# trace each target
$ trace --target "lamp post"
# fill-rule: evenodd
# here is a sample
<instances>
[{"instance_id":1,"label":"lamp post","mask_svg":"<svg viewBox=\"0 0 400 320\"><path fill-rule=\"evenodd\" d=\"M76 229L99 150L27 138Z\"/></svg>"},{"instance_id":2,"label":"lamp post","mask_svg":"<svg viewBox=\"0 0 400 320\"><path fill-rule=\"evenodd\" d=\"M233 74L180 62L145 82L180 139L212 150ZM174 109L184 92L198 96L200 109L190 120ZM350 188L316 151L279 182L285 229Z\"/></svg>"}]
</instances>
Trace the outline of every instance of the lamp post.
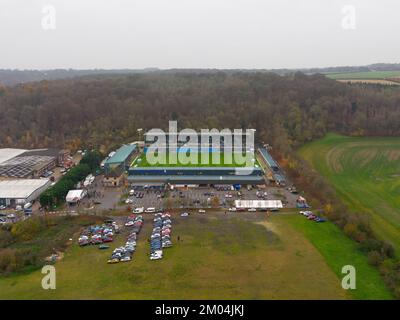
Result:
<instances>
[{"instance_id":1,"label":"lamp post","mask_svg":"<svg viewBox=\"0 0 400 320\"><path fill-rule=\"evenodd\" d=\"M139 137L139 141L141 141L141 134L143 130L142 128L138 128L137 130Z\"/></svg>"}]
</instances>

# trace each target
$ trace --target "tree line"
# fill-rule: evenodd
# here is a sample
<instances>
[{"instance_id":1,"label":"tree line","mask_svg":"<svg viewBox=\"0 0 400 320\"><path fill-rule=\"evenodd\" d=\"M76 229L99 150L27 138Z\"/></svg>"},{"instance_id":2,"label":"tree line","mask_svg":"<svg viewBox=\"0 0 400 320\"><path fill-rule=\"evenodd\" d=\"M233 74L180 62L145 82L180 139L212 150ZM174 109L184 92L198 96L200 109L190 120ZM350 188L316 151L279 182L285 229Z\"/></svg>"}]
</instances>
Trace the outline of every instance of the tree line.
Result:
<instances>
[{"instance_id":1,"label":"tree line","mask_svg":"<svg viewBox=\"0 0 400 320\"><path fill-rule=\"evenodd\" d=\"M65 198L69 190L74 189L76 184L84 179L89 174L94 172L99 167L102 156L99 152L95 151L88 151L81 160L79 164L70 169L55 185L50 187L46 191L41 194L39 199L41 206L47 209L53 208L53 207L65 202Z\"/></svg>"}]
</instances>

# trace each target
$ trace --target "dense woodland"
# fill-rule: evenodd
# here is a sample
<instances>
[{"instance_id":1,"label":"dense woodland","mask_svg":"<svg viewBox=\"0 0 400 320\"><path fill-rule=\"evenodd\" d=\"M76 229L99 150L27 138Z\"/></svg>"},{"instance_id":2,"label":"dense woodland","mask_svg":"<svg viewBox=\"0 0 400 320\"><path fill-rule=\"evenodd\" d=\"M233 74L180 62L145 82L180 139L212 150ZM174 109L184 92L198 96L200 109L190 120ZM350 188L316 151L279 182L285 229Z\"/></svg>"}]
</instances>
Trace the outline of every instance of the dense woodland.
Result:
<instances>
[{"instance_id":1,"label":"dense woodland","mask_svg":"<svg viewBox=\"0 0 400 320\"><path fill-rule=\"evenodd\" d=\"M292 147L322 136L329 131L361 135L400 135L400 89L393 87L350 86L327 79L321 75L306 76L300 73L285 77L270 73L233 73L215 72L202 74L184 73L171 74L153 73L124 76L92 76L75 79L37 82L0 89L0 145L8 147L23 147L66 146L74 149L84 146L96 146L105 151L119 143L138 138L136 128L166 128L170 119L178 120L178 126L182 128L256 128L258 140L270 143L285 153Z\"/></svg>"}]
</instances>

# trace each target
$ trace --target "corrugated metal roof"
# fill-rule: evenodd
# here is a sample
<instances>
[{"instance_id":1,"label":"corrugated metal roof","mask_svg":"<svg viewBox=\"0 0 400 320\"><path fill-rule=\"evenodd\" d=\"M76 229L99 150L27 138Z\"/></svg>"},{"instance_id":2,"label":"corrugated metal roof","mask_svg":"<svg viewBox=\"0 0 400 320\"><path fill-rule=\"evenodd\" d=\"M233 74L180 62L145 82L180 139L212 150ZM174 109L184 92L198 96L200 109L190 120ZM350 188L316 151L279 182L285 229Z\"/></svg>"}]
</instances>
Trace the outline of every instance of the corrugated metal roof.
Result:
<instances>
[{"instance_id":1,"label":"corrugated metal roof","mask_svg":"<svg viewBox=\"0 0 400 320\"><path fill-rule=\"evenodd\" d=\"M49 179L22 179L20 180L6 180L0 181L0 198L7 199L23 199L27 198L34 192L38 189L45 186L46 184L50 184Z\"/></svg>"},{"instance_id":2,"label":"corrugated metal roof","mask_svg":"<svg viewBox=\"0 0 400 320\"><path fill-rule=\"evenodd\" d=\"M28 150L21 149L7 148L4 148L0 149L0 164L21 154L27 151Z\"/></svg>"},{"instance_id":3,"label":"corrugated metal roof","mask_svg":"<svg viewBox=\"0 0 400 320\"><path fill-rule=\"evenodd\" d=\"M125 161L132 153L136 149L136 145L134 144L130 144L128 145L124 145L119 148L112 157L109 158L105 163L106 165L109 164L121 163Z\"/></svg>"},{"instance_id":4,"label":"corrugated metal roof","mask_svg":"<svg viewBox=\"0 0 400 320\"><path fill-rule=\"evenodd\" d=\"M279 182L283 182L285 181L285 177L283 175L279 174L274 174L274 180Z\"/></svg>"},{"instance_id":5,"label":"corrugated metal roof","mask_svg":"<svg viewBox=\"0 0 400 320\"><path fill-rule=\"evenodd\" d=\"M275 167L279 168L278 164L276 162L268 152L265 148L259 148L259 150L265 160L270 167Z\"/></svg>"},{"instance_id":6,"label":"corrugated metal roof","mask_svg":"<svg viewBox=\"0 0 400 320\"><path fill-rule=\"evenodd\" d=\"M161 181L165 182L188 183L197 183L212 184L216 183L221 184L228 183L233 184L237 183L250 184L261 184L265 182L262 176L240 175L225 175L221 176L215 175L131 175L127 177L130 182L140 181L141 182L157 182Z\"/></svg>"},{"instance_id":7,"label":"corrugated metal roof","mask_svg":"<svg viewBox=\"0 0 400 320\"><path fill-rule=\"evenodd\" d=\"M163 166L157 167L152 167L148 166L150 167L131 167L130 166L129 171L133 172L137 171L141 171L145 170L150 172L151 171L183 171L181 172L188 171L220 171L233 172L237 170L239 171L243 171L245 172L253 170L255 171L262 172L261 168L259 167L226 167L220 166L210 167L200 166L196 167L194 166L180 167L176 166L162 167Z\"/></svg>"}]
</instances>

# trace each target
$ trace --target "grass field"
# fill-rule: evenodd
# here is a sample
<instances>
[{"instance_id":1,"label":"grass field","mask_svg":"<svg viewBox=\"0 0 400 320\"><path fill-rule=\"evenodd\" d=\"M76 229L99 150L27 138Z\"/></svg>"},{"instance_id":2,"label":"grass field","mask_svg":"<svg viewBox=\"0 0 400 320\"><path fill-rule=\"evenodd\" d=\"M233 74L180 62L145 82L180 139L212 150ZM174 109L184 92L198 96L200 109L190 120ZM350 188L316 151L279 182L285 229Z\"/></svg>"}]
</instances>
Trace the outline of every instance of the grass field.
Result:
<instances>
[{"instance_id":1,"label":"grass field","mask_svg":"<svg viewBox=\"0 0 400 320\"><path fill-rule=\"evenodd\" d=\"M358 250L356 244L348 239L338 227L331 223L325 223L322 225L311 222L299 215L295 217L289 216L281 217L297 230L301 231L318 250L322 254L330 268L331 268L339 278L343 277L341 270L344 265L350 265L355 266L357 278L357 289L352 291L352 296L357 299L369 299L372 297L375 299L391 299L391 295L388 291L376 268L369 265L364 254Z\"/></svg>"},{"instance_id":2,"label":"grass field","mask_svg":"<svg viewBox=\"0 0 400 320\"><path fill-rule=\"evenodd\" d=\"M323 139L310 143L300 149L300 154L314 166L322 175L326 177L349 207L353 211L367 214L371 217L372 227L379 237L393 244L398 255L400 251L400 138L354 138L331 134Z\"/></svg>"},{"instance_id":3,"label":"grass field","mask_svg":"<svg viewBox=\"0 0 400 320\"><path fill-rule=\"evenodd\" d=\"M111 251L102 251L94 247L79 248L75 243L67 250L63 259L56 264L57 276L57 290L43 290L40 285L43 274L38 271L20 275L15 275L0 279L0 299L207 299L317 299L386 298L390 297L379 278L377 271L368 265L365 258L356 252L351 241L342 235L336 227L329 223L317 224L297 215L277 215L266 219L264 214L244 214L239 215L210 214L207 216L193 215L188 218L173 217L173 224L175 246L165 251L165 259L151 262L148 258L149 245L146 240L151 230L151 222L146 219L133 261L125 264L107 265L106 261ZM357 268L357 279L358 289L350 292L340 288L341 276L339 270L342 264L354 264ZM119 235L112 248L123 242L124 235ZM180 243L176 243L177 234L183 239Z\"/></svg>"},{"instance_id":4,"label":"grass field","mask_svg":"<svg viewBox=\"0 0 400 320\"><path fill-rule=\"evenodd\" d=\"M170 153L166 153L166 164L160 164L154 165L148 162L147 158L145 153L141 154L138 158L134 159L131 165L133 167L152 167L156 166L165 167L245 167L247 163L239 163L235 161L235 157L236 156L232 155L232 159L225 159L223 151L219 153L219 158L217 161L212 159L214 153L205 153L208 159L208 163L204 162L202 153L194 153L197 163L182 163L179 159L179 153L174 154ZM253 164L250 166L260 166L257 160L254 155L250 161ZM172 157L177 159L176 163L172 163L168 160Z\"/></svg>"},{"instance_id":5,"label":"grass field","mask_svg":"<svg viewBox=\"0 0 400 320\"><path fill-rule=\"evenodd\" d=\"M327 77L336 80L348 80L355 79L353 80L368 79L378 79L399 78L400 76L400 71L369 71L369 72L339 73L334 73L326 74Z\"/></svg>"}]
</instances>

